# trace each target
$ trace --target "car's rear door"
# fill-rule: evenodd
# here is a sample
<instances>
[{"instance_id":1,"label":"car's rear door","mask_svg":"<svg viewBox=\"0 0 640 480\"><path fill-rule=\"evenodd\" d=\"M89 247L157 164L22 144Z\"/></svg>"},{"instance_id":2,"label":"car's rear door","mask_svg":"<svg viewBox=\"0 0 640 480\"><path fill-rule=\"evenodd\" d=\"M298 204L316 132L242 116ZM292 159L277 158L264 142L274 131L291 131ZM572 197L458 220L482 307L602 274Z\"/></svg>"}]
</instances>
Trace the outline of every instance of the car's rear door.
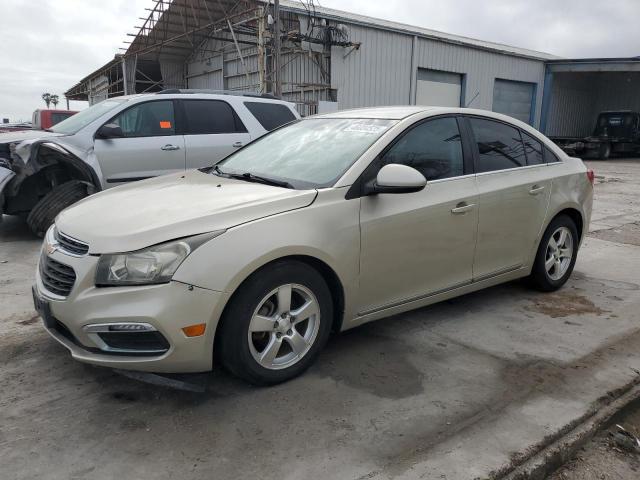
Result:
<instances>
[{"instance_id":1,"label":"car's rear door","mask_svg":"<svg viewBox=\"0 0 640 480\"><path fill-rule=\"evenodd\" d=\"M492 119L471 116L466 118L474 144L474 156L478 193L479 211L478 234L473 270L474 282L519 269L527 263L529 254L538 241L550 198L552 170L544 162L542 144L530 135L511 125Z\"/></svg>"},{"instance_id":2,"label":"car's rear door","mask_svg":"<svg viewBox=\"0 0 640 480\"><path fill-rule=\"evenodd\" d=\"M427 186L421 192L402 194L380 194L361 197L361 258L359 314L367 314L423 298L467 284L471 282L478 216L475 178L470 169L470 153L462 140L457 119L452 115L427 120L409 128L368 170L372 178L383 165L392 163L408 165L420 171L427 179Z\"/></svg>"},{"instance_id":3,"label":"car's rear door","mask_svg":"<svg viewBox=\"0 0 640 480\"><path fill-rule=\"evenodd\" d=\"M105 183L105 188L128 182L185 170L185 147L182 135L176 134L174 101L165 99L138 103L121 112L106 123L115 123L121 127L124 138L94 139L94 152L99 163Z\"/></svg>"},{"instance_id":4,"label":"car's rear door","mask_svg":"<svg viewBox=\"0 0 640 480\"><path fill-rule=\"evenodd\" d=\"M210 166L251 141L251 137L242 121L229 103L222 100L208 99L180 99L182 127L186 149L186 169Z\"/></svg>"}]
</instances>

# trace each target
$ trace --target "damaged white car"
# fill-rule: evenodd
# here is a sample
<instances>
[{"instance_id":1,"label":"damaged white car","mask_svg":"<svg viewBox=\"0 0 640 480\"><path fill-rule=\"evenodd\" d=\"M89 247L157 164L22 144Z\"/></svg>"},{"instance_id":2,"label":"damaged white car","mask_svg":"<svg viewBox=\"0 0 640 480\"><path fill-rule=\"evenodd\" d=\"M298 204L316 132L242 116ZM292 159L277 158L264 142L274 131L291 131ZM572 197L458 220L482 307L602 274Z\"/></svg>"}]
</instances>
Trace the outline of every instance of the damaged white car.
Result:
<instances>
[{"instance_id":1,"label":"damaged white car","mask_svg":"<svg viewBox=\"0 0 640 480\"><path fill-rule=\"evenodd\" d=\"M23 216L35 235L42 236L62 210L90 194L117 185L170 173L211 165L247 143L284 124L299 118L293 104L266 96L195 90L172 89L157 93L113 98L101 102L59 123L46 131L31 130L0 134L0 213Z\"/></svg>"}]
</instances>

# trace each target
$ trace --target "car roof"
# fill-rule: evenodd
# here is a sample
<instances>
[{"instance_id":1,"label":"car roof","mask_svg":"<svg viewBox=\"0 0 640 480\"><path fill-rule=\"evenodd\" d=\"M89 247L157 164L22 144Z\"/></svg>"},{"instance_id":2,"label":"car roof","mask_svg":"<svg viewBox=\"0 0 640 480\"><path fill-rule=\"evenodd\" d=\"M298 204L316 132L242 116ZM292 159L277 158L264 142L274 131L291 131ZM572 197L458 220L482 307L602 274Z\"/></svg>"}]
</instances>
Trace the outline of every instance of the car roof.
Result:
<instances>
[{"instance_id":1,"label":"car roof","mask_svg":"<svg viewBox=\"0 0 640 480\"><path fill-rule=\"evenodd\" d=\"M454 107L420 106L391 106L351 109L316 115L308 118L331 118L374 119L384 119L401 120L414 115L426 113L432 115L455 114L477 115L501 120L512 123L520 123L518 120L499 113L484 110Z\"/></svg>"},{"instance_id":2,"label":"car roof","mask_svg":"<svg viewBox=\"0 0 640 480\"><path fill-rule=\"evenodd\" d=\"M236 92L209 90L202 90L174 89L172 90L166 90L159 92L153 92L114 97L111 99L122 99L126 101L139 100L154 98L160 99L165 98L176 99L174 98L189 99L219 99L223 100L231 98L240 99L246 102L256 102L275 103L291 105L295 103L285 100L278 99L270 95L255 94L248 92Z\"/></svg>"}]
</instances>

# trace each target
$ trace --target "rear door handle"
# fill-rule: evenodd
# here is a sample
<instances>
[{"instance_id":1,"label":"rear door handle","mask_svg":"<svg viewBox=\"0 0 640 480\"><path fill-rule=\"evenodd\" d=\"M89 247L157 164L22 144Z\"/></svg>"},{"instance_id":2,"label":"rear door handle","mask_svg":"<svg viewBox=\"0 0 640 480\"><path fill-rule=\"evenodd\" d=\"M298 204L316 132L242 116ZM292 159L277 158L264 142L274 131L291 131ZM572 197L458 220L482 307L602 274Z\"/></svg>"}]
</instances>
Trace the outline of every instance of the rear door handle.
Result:
<instances>
[{"instance_id":1,"label":"rear door handle","mask_svg":"<svg viewBox=\"0 0 640 480\"><path fill-rule=\"evenodd\" d=\"M239 148L243 146L243 143L239 141L237 142L236 142L231 146L234 148Z\"/></svg>"},{"instance_id":2,"label":"rear door handle","mask_svg":"<svg viewBox=\"0 0 640 480\"><path fill-rule=\"evenodd\" d=\"M534 187L533 185L529 191L529 194L534 195L536 195L542 192L545 188L544 186L534 185Z\"/></svg>"},{"instance_id":3,"label":"rear door handle","mask_svg":"<svg viewBox=\"0 0 640 480\"><path fill-rule=\"evenodd\" d=\"M161 150L166 151L172 151L179 150L180 148L179 146L170 144L167 144L162 147L161 146Z\"/></svg>"},{"instance_id":4,"label":"rear door handle","mask_svg":"<svg viewBox=\"0 0 640 480\"><path fill-rule=\"evenodd\" d=\"M475 204L468 204L465 202L460 202L451 211L452 214L464 214L469 211L473 209L475 206Z\"/></svg>"}]
</instances>

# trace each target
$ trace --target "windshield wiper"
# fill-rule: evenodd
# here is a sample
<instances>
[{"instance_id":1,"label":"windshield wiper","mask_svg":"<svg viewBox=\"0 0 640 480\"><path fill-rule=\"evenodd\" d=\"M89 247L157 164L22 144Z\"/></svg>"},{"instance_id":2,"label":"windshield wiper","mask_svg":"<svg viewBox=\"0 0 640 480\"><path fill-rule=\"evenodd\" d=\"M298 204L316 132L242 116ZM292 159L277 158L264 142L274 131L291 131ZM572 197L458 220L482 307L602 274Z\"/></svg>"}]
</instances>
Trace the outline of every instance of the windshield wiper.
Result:
<instances>
[{"instance_id":1,"label":"windshield wiper","mask_svg":"<svg viewBox=\"0 0 640 480\"><path fill-rule=\"evenodd\" d=\"M292 189L294 189L293 185L288 182L270 178L257 175L253 174L249 172L239 173L224 172L220 169L218 165L214 165L213 169L215 173L219 175L237 179L242 180L269 185Z\"/></svg>"}]
</instances>

